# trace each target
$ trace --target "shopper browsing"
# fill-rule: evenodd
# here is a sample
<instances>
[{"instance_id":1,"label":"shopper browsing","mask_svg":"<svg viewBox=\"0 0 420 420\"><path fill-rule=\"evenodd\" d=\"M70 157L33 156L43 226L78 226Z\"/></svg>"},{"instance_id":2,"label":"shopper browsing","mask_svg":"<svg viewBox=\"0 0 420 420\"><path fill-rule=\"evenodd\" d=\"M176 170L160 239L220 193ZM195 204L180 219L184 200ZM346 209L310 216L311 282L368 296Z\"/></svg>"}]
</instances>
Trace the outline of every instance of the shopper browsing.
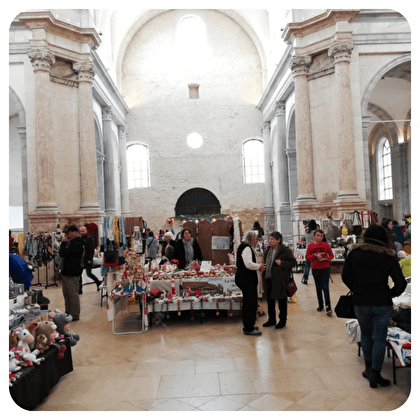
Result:
<instances>
[{"instance_id":1,"label":"shopper browsing","mask_svg":"<svg viewBox=\"0 0 420 420\"><path fill-rule=\"evenodd\" d=\"M314 242L310 243L306 253L305 258L311 262L312 273L315 282L318 305L317 311L319 312L323 310L324 306L324 299L325 301L327 315L332 316L329 288L330 272L330 262L334 257L333 253L330 246L325 240L325 236L323 231L319 229L314 231Z\"/></svg>"},{"instance_id":2,"label":"shopper browsing","mask_svg":"<svg viewBox=\"0 0 420 420\"><path fill-rule=\"evenodd\" d=\"M287 295L285 287L290 281L292 268L296 265L296 260L289 248L282 243L282 236L280 232L274 231L269 236L269 246L264 254L264 261L266 268L263 274L264 282L263 281L265 295L267 299L268 313L268 321L262 325L265 327L276 325L275 329L280 329L286 326L287 316ZM276 300L278 301L279 313L279 322L276 324L276 315L275 304Z\"/></svg>"},{"instance_id":3,"label":"shopper browsing","mask_svg":"<svg viewBox=\"0 0 420 420\"><path fill-rule=\"evenodd\" d=\"M381 376L381 371L385 354L388 327L393 308L392 298L401 295L405 290L407 283L399 265L393 245L388 233L383 226L376 224L369 227L364 234L362 243L351 245L351 250L344 263L342 274L342 280L353 293L353 298L355 313L361 329L361 343L366 367L362 375L369 380L371 388L390 385L390 381ZM389 288L389 276L392 280L394 286Z\"/></svg>"},{"instance_id":4,"label":"shopper browsing","mask_svg":"<svg viewBox=\"0 0 420 420\"><path fill-rule=\"evenodd\" d=\"M317 228L316 220L312 219L308 221L304 219L305 231L305 235L306 247L308 247L308 245L314 241L314 233ZM311 263L309 259L305 261L303 276L301 281L303 284L307 284L311 267Z\"/></svg>"},{"instance_id":5,"label":"shopper browsing","mask_svg":"<svg viewBox=\"0 0 420 420\"><path fill-rule=\"evenodd\" d=\"M63 259L61 272L62 276L62 290L65 303L65 312L73 317L73 320L79 320L80 314L79 281L83 269L81 266L82 257L84 252L84 241L79 235L79 229L74 225L70 225L64 229L65 237L63 237L59 250L59 256Z\"/></svg>"},{"instance_id":6,"label":"shopper browsing","mask_svg":"<svg viewBox=\"0 0 420 420\"><path fill-rule=\"evenodd\" d=\"M86 275L95 282L97 287L97 291L100 291L99 287L102 282L92 273L94 252L95 252L95 243L94 238L88 235L86 226L82 226L80 229L81 238L82 238L84 242L85 248L83 259L83 263L84 267L83 267L86 271ZM80 276L80 284L79 293L82 294L82 276Z\"/></svg>"}]
</instances>

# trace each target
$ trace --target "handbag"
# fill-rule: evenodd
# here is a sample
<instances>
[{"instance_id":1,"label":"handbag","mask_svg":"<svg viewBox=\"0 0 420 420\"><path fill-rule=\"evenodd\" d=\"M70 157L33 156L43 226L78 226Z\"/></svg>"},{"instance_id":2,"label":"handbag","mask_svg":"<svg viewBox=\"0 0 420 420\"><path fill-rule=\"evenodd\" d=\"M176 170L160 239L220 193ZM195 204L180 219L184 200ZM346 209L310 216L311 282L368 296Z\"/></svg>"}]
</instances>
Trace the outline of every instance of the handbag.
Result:
<instances>
[{"instance_id":1,"label":"handbag","mask_svg":"<svg viewBox=\"0 0 420 420\"><path fill-rule=\"evenodd\" d=\"M112 240L108 245L108 249L104 252L104 265L110 267L119 265L118 264L118 258L119 254L118 249L115 249L115 244Z\"/></svg>"},{"instance_id":2,"label":"handbag","mask_svg":"<svg viewBox=\"0 0 420 420\"><path fill-rule=\"evenodd\" d=\"M351 291L346 295L341 295L334 310L336 314L337 317L342 318L352 318L356 319L356 316L354 311L353 294Z\"/></svg>"},{"instance_id":3,"label":"handbag","mask_svg":"<svg viewBox=\"0 0 420 420\"><path fill-rule=\"evenodd\" d=\"M290 278L291 280L287 286L286 285L283 279L283 284L286 291L286 295L287 293L288 297L292 297L295 294L297 290L297 286L294 279L293 275L292 271L291 274Z\"/></svg>"}]
</instances>

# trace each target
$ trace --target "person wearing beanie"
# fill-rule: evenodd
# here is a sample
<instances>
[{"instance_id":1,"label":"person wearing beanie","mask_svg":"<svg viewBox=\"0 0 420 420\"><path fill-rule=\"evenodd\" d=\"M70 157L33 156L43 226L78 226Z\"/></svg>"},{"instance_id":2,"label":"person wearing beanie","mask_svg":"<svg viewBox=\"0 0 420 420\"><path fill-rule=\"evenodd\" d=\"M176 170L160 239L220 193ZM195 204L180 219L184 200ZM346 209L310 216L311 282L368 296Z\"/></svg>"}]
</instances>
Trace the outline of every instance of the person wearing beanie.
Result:
<instances>
[{"instance_id":1,"label":"person wearing beanie","mask_svg":"<svg viewBox=\"0 0 420 420\"><path fill-rule=\"evenodd\" d=\"M361 243L350 245L350 251L345 260L342 272L342 279L344 283L353 293L354 310L361 329L361 344L364 356L365 366L362 376L368 379L371 388L390 386L390 381L380 376L386 349L386 342L389 322L393 311L393 303L392 298L399 296L403 293L407 285L389 235L386 229L378 224L370 226L365 232ZM393 288L389 287L388 280L390 276L393 282Z\"/></svg>"}]
</instances>

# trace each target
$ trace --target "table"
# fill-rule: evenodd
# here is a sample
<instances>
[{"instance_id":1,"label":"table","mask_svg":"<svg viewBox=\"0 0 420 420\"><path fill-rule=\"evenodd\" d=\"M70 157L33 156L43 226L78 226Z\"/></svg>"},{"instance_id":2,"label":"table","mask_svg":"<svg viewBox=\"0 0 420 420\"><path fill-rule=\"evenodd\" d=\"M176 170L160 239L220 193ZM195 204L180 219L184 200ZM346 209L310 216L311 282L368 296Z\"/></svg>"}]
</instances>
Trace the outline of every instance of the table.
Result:
<instances>
[{"instance_id":1,"label":"table","mask_svg":"<svg viewBox=\"0 0 420 420\"><path fill-rule=\"evenodd\" d=\"M52 345L42 356L46 359L40 365L36 365L29 367L24 367L18 372L23 372L13 384L10 388L10 394L15 403L22 408L28 410L33 410L49 394L51 390L57 383L61 377L73 370L70 341L66 339L64 344L66 345L66 350L63 358L57 360L58 348Z\"/></svg>"}]
</instances>

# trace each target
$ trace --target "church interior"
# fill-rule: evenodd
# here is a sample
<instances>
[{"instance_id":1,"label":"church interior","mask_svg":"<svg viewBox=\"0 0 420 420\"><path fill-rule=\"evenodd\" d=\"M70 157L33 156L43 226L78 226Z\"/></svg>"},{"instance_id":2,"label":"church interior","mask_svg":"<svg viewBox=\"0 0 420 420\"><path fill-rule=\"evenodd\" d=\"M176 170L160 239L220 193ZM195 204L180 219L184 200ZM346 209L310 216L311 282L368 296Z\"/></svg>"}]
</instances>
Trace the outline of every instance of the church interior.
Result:
<instances>
[{"instance_id":1,"label":"church interior","mask_svg":"<svg viewBox=\"0 0 420 420\"><path fill-rule=\"evenodd\" d=\"M143 9L132 6L118 9L23 9L9 24L9 230L23 242L30 235L61 230L68 225L97 225L97 247L104 249L109 221L140 220L158 236L169 229L176 234L184 223L239 219L243 230L250 230L257 220L266 233L281 231L284 242L295 250L303 233L303 220L315 219L323 229L350 221L350 215L361 214L363 226L389 218L404 227L411 218L411 31L408 18L396 9L284 9L272 4L265 9ZM201 325L189 319L169 320L141 334L115 336L109 328L106 304L89 283L81 297L82 319L70 326L83 337L73 350L73 372L63 377L36 411L390 411L405 405L411 390L410 369L397 371L397 383L386 389L371 390L360 373L363 363L355 345L348 345L342 318L327 319L315 312L313 281L301 286L298 272L298 302L289 304L290 321L286 330L265 332L259 339L242 336L239 318L208 318ZM338 271L332 273L331 292L335 300L346 291ZM56 308L62 306L61 285L44 291ZM393 374L391 358L386 358L384 369L389 378Z\"/></svg>"}]
</instances>

